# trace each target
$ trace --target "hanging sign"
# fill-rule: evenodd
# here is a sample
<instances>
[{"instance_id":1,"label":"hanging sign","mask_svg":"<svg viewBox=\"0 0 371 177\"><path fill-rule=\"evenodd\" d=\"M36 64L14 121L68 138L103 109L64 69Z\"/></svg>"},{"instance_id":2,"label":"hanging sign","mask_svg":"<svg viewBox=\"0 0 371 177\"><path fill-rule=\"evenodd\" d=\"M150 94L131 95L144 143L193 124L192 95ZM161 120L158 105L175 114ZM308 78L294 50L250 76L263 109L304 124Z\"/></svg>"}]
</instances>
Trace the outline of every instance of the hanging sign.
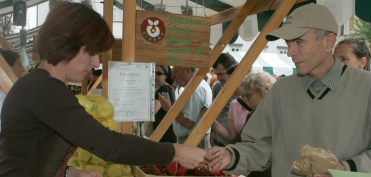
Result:
<instances>
[{"instance_id":1,"label":"hanging sign","mask_svg":"<svg viewBox=\"0 0 371 177\"><path fill-rule=\"evenodd\" d=\"M208 68L209 66L210 27L210 18L166 13L149 11L137 11L136 32L136 49L135 62L154 62L159 65L183 66L203 68Z\"/></svg>"}]
</instances>

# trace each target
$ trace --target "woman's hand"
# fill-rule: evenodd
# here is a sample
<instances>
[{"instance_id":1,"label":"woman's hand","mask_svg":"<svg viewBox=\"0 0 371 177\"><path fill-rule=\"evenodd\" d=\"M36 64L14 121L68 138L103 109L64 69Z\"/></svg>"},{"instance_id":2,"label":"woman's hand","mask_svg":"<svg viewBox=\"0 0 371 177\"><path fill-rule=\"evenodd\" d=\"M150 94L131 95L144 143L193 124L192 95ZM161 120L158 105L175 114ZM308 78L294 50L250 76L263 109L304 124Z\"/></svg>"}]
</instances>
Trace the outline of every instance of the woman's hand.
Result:
<instances>
[{"instance_id":1,"label":"woman's hand","mask_svg":"<svg viewBox=\"0 0 371 177\"><path fill-rule=\"evenodd\" d=\"M208 159L206 150L196 147L183 144L173 144L175 149L175 155L173 161L177 162L182 166L188 169L192 169L199 166L200 164L204 164L208 162L207 158Z\"/></svg>"},{"instance_id":2,"label":"woman's hand","mask_svg":"<svg viewBox=\"0 0 371 177\"><path fill-rule=\"evenodd\" d=\"M103 177L102 174L101 174L97 172L93 172L81 170L78 170L72 167L70 167L70 169L68 171L67 177Z\"/></svg>"},{"instance_id":3,"label":"woman's hand","mask_svg":"<svg viewBox=\"0 0 371 177\"><path fill-rule=\"evenodd\" d=\"M168 93L166 93L166 97L162 96L161 93L158 93L159 97L159 100L162 108L166 111L168 111L171 107L171 103L170 98Z\"/></svg>"}]
</instances>

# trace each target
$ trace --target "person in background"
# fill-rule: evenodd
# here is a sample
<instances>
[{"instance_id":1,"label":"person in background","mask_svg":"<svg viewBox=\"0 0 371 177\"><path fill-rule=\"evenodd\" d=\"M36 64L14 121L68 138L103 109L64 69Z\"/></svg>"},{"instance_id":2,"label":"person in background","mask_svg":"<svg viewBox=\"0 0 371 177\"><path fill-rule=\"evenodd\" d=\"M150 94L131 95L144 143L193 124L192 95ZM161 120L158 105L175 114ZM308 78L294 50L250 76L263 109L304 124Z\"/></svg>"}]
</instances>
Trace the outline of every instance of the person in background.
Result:
<instances>
[{"instance_id":1,"label":"person in background","mask_svg":"<svg viewBox=\"0 0 371 177\"><path fill-rule=\"evenodd\" d=\"M213 87L215 84L216 82L217 84L217 75L214 75L211 77L209 83L210 81L209 85L212 89Z\"/></svg>"},{"instance_id":2,"label":"person in background","mask_svg":"<svg viewBox=\"0 0 371 177\"><path fill-rule=\"evenodd\" d=\"M88 91L91 87L93 83L94 85L95 79L93 73L95 70L94 68L88 73L87 78L88 83L87 85L87 89Z\"/></svg>"},{"instance_id":3,"label":"person in background","mask_svg":"<svg viewBox=\"0 0 371 177\"><path fill-rule=\"evenodd\" d=\"M247 75L242 81L240 85L240 88L242 92L242 100L252 109L245 118L243 123L240 127L239 132L243 129L248 122L254 111L258 106L264 97L276 81L276 78L275 78L268 73L264 71L260 71L262 72L252 73ZM250 177L271 177L271 165L269 168L261 172L259 171L253 171L247 176ZM237 137L237 142L242 142L241 137Z\"/></svg>"},{"instance_id":4,"label":"person in background","mask_svg":"<svg viewBox=\"0 0 371 177\"><path fill-rule=\"evenodd\" d=\"M236 138L238 134L242 129L242 128L245 123L246 117L249 112L249 110L242 105L241 104L236 98L235 100L234 100L230 103L228 115L228 120L227 125L226 127L220 124L217 120L212 124L212 128L215 132L217 134L222 138L226 140L230 143L233 143ZM226 70L227 80L228 80L230 76L233 72L237 66L238 65L234 65L229 68ZM241 96L241 90L239 86L234 92L233 95L238 97Z\"/></svg>"},{"instance_id":5,"label":"person in background","mask_svg":"<svg viewBox=\"0 0 371 177\"><path fill-rule=\"evenodd\" d=\"M297 74L284 77L274 84L257 107L243 130L241 134L242 142L224 147L213 147L208 150L209 155L213 154L213 160L207 164L214 170L224 169L223 172L234 174L244 174L250 171L263 171L272 165L272 177L290 177L299 176L291 172L292 163L300 156L300 150L303 146L308 145L330 151L337 157L338 162L332 167L336 170L341 170L371 173L371 157L371 77L370 73L354 68L348 67L341 62L332 54L338 31L338 25L334 16L325 6L311 3L297 8L286 18L282 26L266 35L267 41L273 41L281 38L285 40L288 46L288 56L292 58L297 70ZM331 177L326 171L319 174L312 174L311 177ZM315 161L308 159L312 165L320 165Z\"/></svg>"},{"instance_id":6,"label":"person in background","mask_svg":"<svg viewBox=\"0 0 371 177\"><path fill-rule=\"evenodd\" d=\"M25 176L36 177L44 176L51 177L76 176L82 171L67 167L67 162L78 146L107 161L122 164L139 166L144 165L166 165L172 161L178 162L186 168L194 168L212 158L202 149L186 145L154 142L131 134L123 134L109 130L87 113L66 85L67 82L83 82L91 69L100 67L99 54L111 49L115 41L113 34L101 16L92 9L82 4L63 1L50 10L43 25L38 32L38 50L41 62L40 66L16 82L9 92L4 102L1 116L2 124L2 130L0 134L0 177L21 177ZM88 176L101 176L103 175L91 174Z\"/></svg>"},{"instance_id":7,"label":"person in background","mask_svg":"<svg viewBox=\"0 0 371 177\"><path fill-rule=\"evenodd\" d=\"M11 68L14 73L17 77L17 78L21 78L24 70L20 59L20 55L16 52L10 50L6 50L0 49L0 53L3 57L7 63ZM0 116L1 114L1 109L6 96L2 89L0 92ZM0 121L0 132L1 130L1 119Z\"/></svg>"},{"instance_id":8,"label":"person in background","mask_svg":"<svg viewBox=\"0 0 371 177\"><path fill-rule=\"evenodd\" d=\"M213 100L214 101L220 91L226 82L226 70L237 63L233 56L228 53L222 53L215 62L212 67L214 69L214 73L217 77L217 82L212 86L212 90ZM225 105L220 113L216 119L222 126L227 127L228 117L229 106L232 100L236 99L237 97L236 96L232 96ZM213 131L212 130L211 140L212 144L218 146L224 146L229 143L228 142L228 141L222 138L217 134Z\"/></svg>"},{"instance_id":9,"label":"person in background","mask_svg":"<svg viewBox=\"0 0 371 177\"><path fill-rule=\"evenodd\" d=\"M20 57L20 55L16 52L10 50L6 50L0 49L0 52L3 57L9 65L17 77L17 78L21 78L24 71L24 70Z\"/></svg>"},{"instance_id":10,"label":"person in background","mask_svg":"<svg viewBox=\"0 0 371 177\"><path fill-rule=\"evenodd\" d=\"M211 104L212 100L212 96L211 89L205 80L202 79L201 83L198 86L178 115L173 123L174 132L178 139L178 144L183 144L186 140L194 128L201 119L202 115L200 111L202 107L208 108ZM175 66L173 68L173 77L179 86L185 87L190 81L194 75L198 70L195 68ZM198 147L205 149L210 148L210 128L204 136Z\"/></svg>"},{"instance_id":11,"label":"person in background","mask_svg":"<svg viewBox=\"0 0 371 177\"><path fill-rule=\"evenodd\" d=\"M102 74L102 70L100 69L94 69L93 71L92 69L93 82L92 80L91 85L90 83L88 89L89 91L100 76ZM95 88L99 89L102 88L102 83L101 83Z\"/></svg>"},{"instance_id":12,"label":"person in background","mask_svg":"<svg viewBox=\"0 0 371 177\"><path fill-rule=\"evenodd\" d=\"M364 38L356 37L352 36L348 36L339 41L335 48L334 53L337 59L344 63L346 65L350 67L356 68L368 71L370 71L370 51L366 43Z\"/></svg>"},{"instance_id":13,"label":"person in background","mask_svg":"<svg viewBox=\"0 0 371 177\"><path fill-rule=\"evenodd\" d=\"M167 112L175 102L175 95L174 91L172 87L174 80L172 77L172 71L170 67L171 66L156 65L155 78L156 91L155 94L155 120L153 123L153 129L156 129L157 127L160 123L167 113ZM160 142L170 142L175 143L177 142L177 138L174 133L173 127L171 124L170 126L161 139ZM171 105L165 104L161 104L160 100L160 97L164 99L166 99L170 100Z\"/></svg>"}]
</instances>

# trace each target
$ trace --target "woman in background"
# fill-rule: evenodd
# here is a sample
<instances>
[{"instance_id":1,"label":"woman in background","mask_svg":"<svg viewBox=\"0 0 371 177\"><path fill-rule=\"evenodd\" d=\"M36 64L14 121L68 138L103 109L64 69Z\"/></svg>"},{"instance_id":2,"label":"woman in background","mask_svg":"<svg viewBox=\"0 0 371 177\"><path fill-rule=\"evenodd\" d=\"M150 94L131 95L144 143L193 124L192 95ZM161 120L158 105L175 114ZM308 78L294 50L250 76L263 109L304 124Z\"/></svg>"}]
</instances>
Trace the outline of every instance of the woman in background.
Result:
<instances>
[{"instance_id":1,"label":"woman in background","mask_svg":"<svg viewBox=\"0 0 371 177\"><path fill-rule=\"evenodd\" d=\"M366 43L364 38L357 37L351 36L347 36L338 43L335 48L334 53L334 54L337 58L339 60L345 64L350 67L357 68L368 71L370 71L370 51Z\"/></svg>"},{"instance_id":2,"label":"woman in background","mask_svg":"<svg viewBox=\"0 0 371 177\"><path fill-rule=\"evenodd\" d=\"M156 129L157 127L160 123L167 113L167 112L174 103L175 101L175 93L172 86L174 79L170 76L172 76L172 71L170 67L170 66L157 65L156 67L155 76L155 83L156 87L155 98L155 120L153 123L153 129ZM161 139L160 142L170 142L175 143L177 142L177 138L175 134L174 133L172 125L170 125L170 126ZM163 104L160 103L159 98L160 96L166 99L170 100L171 105Z\"/></svg>"},{"instance_id":3,"label":"woman in background","mask_svg":"<svg viewBox=\"0 0 371 177\"><path fill-rule=\"evenodd\" d=\"M24 70L22 63L20 59L20 55L16 52L10 50L6 50L0 49L0 52L1 54L17 77L18 78L22 77Z\"/></svg>"},{"instance_id":4,"label":"woman in background","mask_svg":"<svg viewBox=\"0 0 371 177\"><path fill-rule=\"evenodd\" d=\"M3 57L7 63L11 68L14 73L17 77L18 78L22 77L23 72L24 70L20 59L20 55L17 53L13 51L0 49L0 53ZM2 89L0 92L0 116L1 114L1 110L6 94L5 94ZM1 130L1 120L0 122L0 132Z\"/></svg>"},{"instance_id":5,"label":"woman in background","mask_svg":"<svg viewBox=\"0 0 371 177\"><path fill-rule=\"evenodd\" d=\"M276 79L268 73L264 71L261 72L253 73L247 75L242 81L240 85L240 86L242 93L242 99L246 102L249 107L253 109L248 115L246 119L246 124L251 116L262 100L267 93L276 81ZM271 165L269 168L264 171L260 172L261 171L253 171L247 176L250 177L271 177Z\"/></svg>"}]
</instances>

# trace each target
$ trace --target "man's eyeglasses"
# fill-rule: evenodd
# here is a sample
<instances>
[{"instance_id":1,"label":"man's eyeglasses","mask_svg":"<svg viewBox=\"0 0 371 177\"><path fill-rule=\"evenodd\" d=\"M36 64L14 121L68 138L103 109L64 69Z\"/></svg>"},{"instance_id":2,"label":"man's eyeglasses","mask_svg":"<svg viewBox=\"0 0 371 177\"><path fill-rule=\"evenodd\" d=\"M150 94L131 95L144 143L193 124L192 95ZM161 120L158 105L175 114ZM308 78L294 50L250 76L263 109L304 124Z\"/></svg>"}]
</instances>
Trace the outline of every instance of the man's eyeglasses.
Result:
<instances>
[{"instance_id":1,"label":"man's eyeglasses","mask_svg":"<svg viewBox=\"0 0 371 177\"><path fill-rule=\"evenodd\" d=\"M256 94L256 92L254 93L250 93L252 94L246 93L244 93L243 96L248 99L252 99L250 98L255 94Z\"/></svg>"},{"instance_id":2,"label":"man's eyeglasses","mask_svg":"<svg viewBox=\"0 0 371 177\"><path fill-rule=\"evenodd\" d=\"M155 73L157 76L166 75L165 73L158 71L155 72Z\"/></svg>"}]
</instances>

